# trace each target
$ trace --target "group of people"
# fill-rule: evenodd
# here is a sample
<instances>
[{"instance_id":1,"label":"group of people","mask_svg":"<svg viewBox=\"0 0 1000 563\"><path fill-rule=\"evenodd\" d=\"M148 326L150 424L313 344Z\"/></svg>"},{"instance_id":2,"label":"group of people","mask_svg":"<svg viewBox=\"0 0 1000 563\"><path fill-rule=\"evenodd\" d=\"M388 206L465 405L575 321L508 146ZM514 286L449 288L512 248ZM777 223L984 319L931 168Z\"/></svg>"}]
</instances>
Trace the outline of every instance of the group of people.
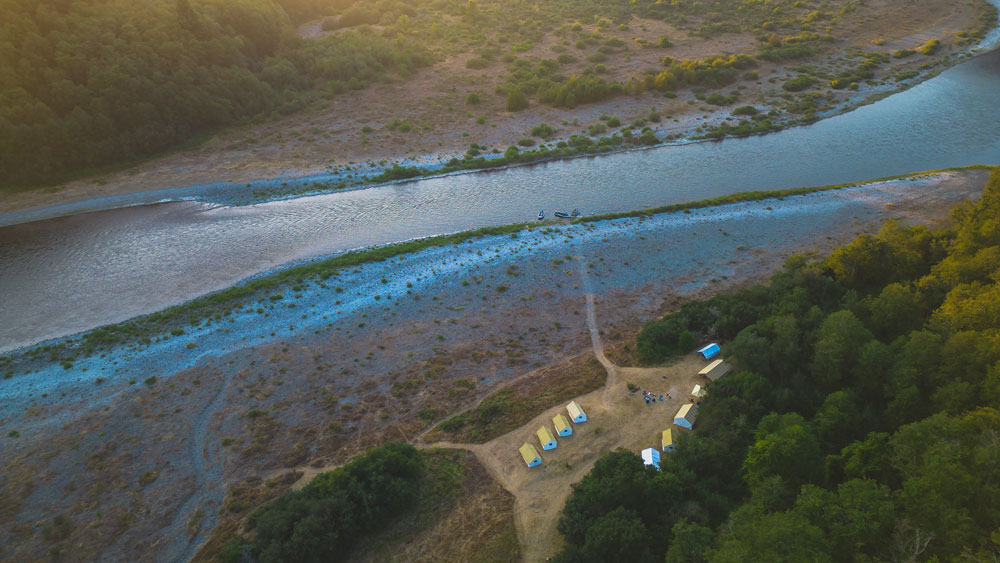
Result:
<instances>
[{"instance_id":1,"label":"group of people","mask_svg":"<svg viewBox=\"0 0 1000 563\"><path fill-rule=\"evenodd\" d=\"M655 393L644 390L642 390L642 394L647 405L657 402L664 402L664 395L659 393L658 398ZM666 394L667 399L672 398L670 393Z\"/></svg>"}]
</instances>

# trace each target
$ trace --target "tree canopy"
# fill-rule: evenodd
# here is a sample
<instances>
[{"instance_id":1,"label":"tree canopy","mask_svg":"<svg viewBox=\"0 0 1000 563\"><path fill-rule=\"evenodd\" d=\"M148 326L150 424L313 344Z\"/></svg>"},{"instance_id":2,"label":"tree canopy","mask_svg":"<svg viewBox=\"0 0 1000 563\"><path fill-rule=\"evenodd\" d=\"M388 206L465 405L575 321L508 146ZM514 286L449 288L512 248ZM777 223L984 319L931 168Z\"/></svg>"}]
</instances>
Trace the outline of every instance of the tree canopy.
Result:
<instances>
[{"instance_id":1,"label":"tree canopy","mask_svg":"<svg viewBox=\"0 0 1000 563\"><path fill-rule=\"evenodd\" d=\"M203 131L251 118L294 111L305 103L307 92L335 93L361 87L390 73L407 74L432 62L428 52L405 39L384 37L364 28L304 41L295 35L287 9L299 18L316 12L319 3L311 0L154 0L139 2L124 0L0 0L0 129L0 188L56 179L77 170L126 161L167 149Z\"/></svg>"},{"instance_id":2,"label":"tree canopy","mask_svg":"<svg viewBox=\"0 0 1000 563\"><path fill-rule=\"evenodd\" d=\"M655 537L642 552L627 551L629 559L678 561L750 561L995 560L1000 554L1000 393L1000 317L996 316L1000 247L1000 169L993 170L981 200L957 208L953 227L937 231L888 223L877 235L863 236L819 262L795 256L768 284L684 305L680 311L645 326L637 341L654 362L669 358L678 332L686 329L704 338L731 339L722 349L739 371L710 385L695 432L678 436L675 452L663 457L660 471L642 468L639 456L625 451L605 455L573 490L558 526L567 541L559 561L588 561L585 550L617 549L622 538ZM609 521L618 532L613 538L599 531Z\"/></svg>"}]
</instances>

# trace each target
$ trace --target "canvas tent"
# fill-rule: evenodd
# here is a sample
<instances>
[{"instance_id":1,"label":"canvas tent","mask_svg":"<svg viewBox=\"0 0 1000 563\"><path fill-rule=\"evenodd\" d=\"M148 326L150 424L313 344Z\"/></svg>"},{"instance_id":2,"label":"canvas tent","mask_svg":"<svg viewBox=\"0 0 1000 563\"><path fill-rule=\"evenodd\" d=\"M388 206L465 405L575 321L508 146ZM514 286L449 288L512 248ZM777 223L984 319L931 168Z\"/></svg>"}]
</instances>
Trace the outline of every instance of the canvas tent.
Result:
<instances>
[{"instance_id":1,"label":"canvas tent","mask_svg":"<svg viewBox=\"0 0 1000 563\"><path fill-rule=\"evenodd\" d=\"M563 414L559 413L552 420L557 433L560 436L569 436L573 434L573 429L568 419Z\"/></svg>"},{"instance_id":2,"label":"canvas tent","mask_svg":"<svg viewBox=\"0 0 1000 563\"><path fill-rule=\"evenodd\" d=\"M537 466L541 464L542 460L536 448L528 443L524 443L519 449L520 454L529 468Z\"/></svg>"},{"instance_id":3,"label":"canvas tent","mask_svg":"<svg viewBox=\"0 0 1000 563\"><path fill-rule=\"evenodd\" d=\"M688 429L692 429L694 423L697 415L697 405L689 403L682 406L674 417L674 424L680 427Z\"/></svg>"},{"instance_id":4,"label":"canvas tent","mask_svg":"<svg viewBox=\"0 0 1000 563\"><path fill-rule=\"evenodd\" d=\"M551 431L545 426L542 426L535 432L542 446L543 450L551 450L557 448L557 443Z\"/></svg>"},{"instance_id":5,"label":"canvas tent","mask_svg":"<svg viewBox=\"0 0 1000 563\"><path fill-rule=\"evenodd\" d=\"M697 398L703 398L706 394L706 390L700 384L696 384L692 390L691 395Z\"/></svg>"},{"instance_id":6,"label":"canvas tent","mask_svg":"<svg viewBox=\"0 0 1000 563\"><path fill-rule=\"evenodd\" d=\"M662 432L661 445L663 452L673 452L675 448L671 429L667 429Z\"/></svg>"},{"instance_id":7,"label":"canvas tent","mask_svg":"<svg viewBox=\"0 0 1000 563\"><path fill-rule=\"evenodd\" d=\"M660 468L660 453L657 449L653 448L648 448L641 451L641 456L645 465L649 465L655 467L658 471Z\"/></svg>"},{"instance_id":8,"label":"canvas tent","mask_svg":"<svg viewBox=\"0 0 1000 563\"><path fill-rule=\"evenodd\" d=\"M702 355L706 359L710 359L715 356L719 354L721 350L720 346L716 343L712 343L698 350L698 353Z\"/></svg>"},{"instance_id":9,"label":"canvas tent","mask_svg":"<svg viewBox=\"0 0 1000 563\"><path fill-rule=\"evenodd\" d=\"M587 417L585 413L578 403L572 400L567 407L567 411L569 412L571 418L574 423L581 423L586 421Z\"/></svg>"},{"instance_id":10,"label":"canvas tent","mask_svg":"<svg viewBox=\"0 0 1000 563\"><path fill-rule=\"evenodd\" d=\"M700 371L699 370L699 375L703 376L713 381L717 380L731 372L731 366L722 359L719 359L714 361Z\"/></svg>"}]
</instances>

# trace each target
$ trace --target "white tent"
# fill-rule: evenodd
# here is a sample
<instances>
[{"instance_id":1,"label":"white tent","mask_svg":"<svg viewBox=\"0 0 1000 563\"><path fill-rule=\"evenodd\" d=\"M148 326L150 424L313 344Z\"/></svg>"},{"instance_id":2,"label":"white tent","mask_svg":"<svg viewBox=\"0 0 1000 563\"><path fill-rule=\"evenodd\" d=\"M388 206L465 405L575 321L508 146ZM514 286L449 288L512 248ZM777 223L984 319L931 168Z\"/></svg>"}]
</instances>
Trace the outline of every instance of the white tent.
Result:
<instances>
[{"instance_id":1,"label":"white tent","mask_svg":"<svg viewBox=\"0 0 1000 563\"><path fill-rule=\"evenodd\" d=\"M641 451L641 456L645 465L650 465L654 467L659 470L660 468L660 459L661 459L659 450L652 448L648 448Z\"/></svg>"},{"instance_id":2,"label":"white tent","mask_svg":"<svg viewBox=\"0 0 1000 563\"><path fill-rule=\"evenodd\" d=\"M692 429L697 415L697 406L691 402L682 406L674 417L674 424L680 427L688 429Z\"/></svg>"},{"instance_id":3,"label":"white tent","mask_svg":"<svg viewBox=\"0 0 1000 563\"><path fill-rule=\"evenodd\" d=\"M692 390L691 395L697 398L703 398L706 394L706 390L700 384L696 384Z\"/></svg>"}]
</instances>

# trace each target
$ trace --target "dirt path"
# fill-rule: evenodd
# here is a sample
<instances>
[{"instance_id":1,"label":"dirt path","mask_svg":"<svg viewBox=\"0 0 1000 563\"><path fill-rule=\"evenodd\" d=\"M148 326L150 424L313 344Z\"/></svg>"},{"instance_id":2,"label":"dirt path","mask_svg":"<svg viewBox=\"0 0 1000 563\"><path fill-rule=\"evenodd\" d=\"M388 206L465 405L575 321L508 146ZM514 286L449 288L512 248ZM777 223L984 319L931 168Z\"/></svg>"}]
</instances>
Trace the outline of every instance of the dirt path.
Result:
<instances>
[{"instance_id":1,"label":"dirt path","mask_svg":"<svg viewBox=\"0 0 1000 563\"><path fill-rule=\"evenodd\" d=\"M163 553L180 553L174 560L179 563L190 561L214 525L216 509L223 499L225 491L222 485L221 468L211 457L206 447L210 421L224 402L225 391L230 387L231 376L227 376L222 381L219 388L202 410L195 422L189 447L190 463L194 473L195 485L192 491L175 514L170 526L163 531L163 538L172 538L163 549Z\"/></svg>"}]
</instances>

